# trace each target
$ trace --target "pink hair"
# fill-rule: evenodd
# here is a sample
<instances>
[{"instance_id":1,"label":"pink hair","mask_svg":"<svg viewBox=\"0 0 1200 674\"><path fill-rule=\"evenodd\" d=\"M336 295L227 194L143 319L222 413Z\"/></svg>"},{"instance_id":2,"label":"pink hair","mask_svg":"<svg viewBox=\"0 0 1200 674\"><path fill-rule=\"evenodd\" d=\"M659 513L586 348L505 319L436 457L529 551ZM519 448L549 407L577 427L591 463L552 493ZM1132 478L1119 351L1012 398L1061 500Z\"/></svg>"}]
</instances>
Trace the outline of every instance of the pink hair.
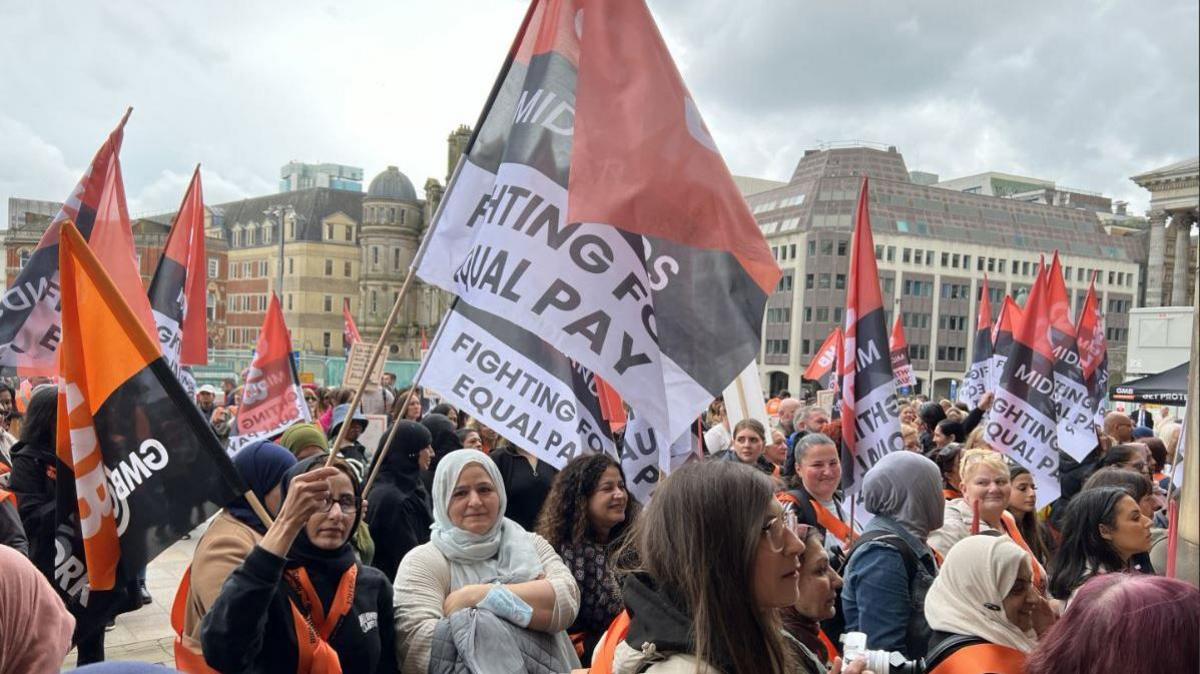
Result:
<instances>
[{"instance_id":1,"label":"pink hair","mask_svg":"<svg viewBox=\"0 0 1200 674\"><path fill-rule=\"evenodd\" d=\"M1186 582L1163 577L1125 573L1109 573L1092 578L1079 589L1066 613L1043 637L1027 663L1026 674L1086 674L1096 672L1189 671L1196 666L1196 655L1200 650L1200 590Z\"/></svg>"}]
</instances>

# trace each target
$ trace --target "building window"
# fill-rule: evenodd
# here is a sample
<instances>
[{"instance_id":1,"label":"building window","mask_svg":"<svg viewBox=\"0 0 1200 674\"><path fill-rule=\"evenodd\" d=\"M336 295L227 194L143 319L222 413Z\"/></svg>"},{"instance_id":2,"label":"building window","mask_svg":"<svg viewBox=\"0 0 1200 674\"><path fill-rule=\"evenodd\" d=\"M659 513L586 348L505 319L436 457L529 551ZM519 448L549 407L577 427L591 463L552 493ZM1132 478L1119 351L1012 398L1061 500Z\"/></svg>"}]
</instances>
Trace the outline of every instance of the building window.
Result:
<instances>
[{"instance_id":1,"label":"building window","mask_svg":"<svg viewBox=\"0 0 1200 674\"><path fill-rule=\"evenodd\" d=\"M845 241L837 241L837 256L845 256L847 253L848 243Z\"/></svg>"},{"instance_id":2,"label":"building window","mask_svg":"<svg viewBox=\"0 0 1200 674\"><path fill-rule=\"evenodd\" d=\"M334 240L334 228L332 224L327 224L326 229L326 240Z\"/></svg>"},{"instance_id":3,"label":"building window","mask_svg":"<svg viewBox=\"0 0 1200 674\"><path fill-rule=\"evenodd\" d=\"M904 248L902 252L902 262L906 264L911 263L912 259L912 251L908 248Z\"/></svg>"},{"instance_id":4,"label":"building window","mask_svg":"<svg viewBox=\"0 0 1200 674\"><path fill-rule=\"evenodd\" d=\"M331 332L323 332L323 346L325 349L329 349L331 345Z\"/></svg>"},{"instance_id":5,"label":"building window","mask_svg":"<svg viewBox=\"0 0 1200 674\"><path fill-rule=\"evenodd\" d=\"M813 257L816 253L816 240L810 239L807 245L808 255Z\"/></svg>"},{"instance_id":6,"label":"building window","mask_svg":"<svg viewBox=\"0 0 1200 674\"><path fill-rule=\"evenodd\" d=\"M219 274L219 260L214 258L208 260L208 278L213 279L218 278Z\"/></svg>"},{"instance_id":7,"label":"building window","mask_svg":"<svg viewBox=\"0 0 1200 674\"><path fill-rule=\"evenodd\" d=\"M884 247L881 245L875 245L875 256L876 260L883 260L883 255Z\"/></svg>"},{"instance_id":8,"label":"building window","mask_svg":"<svg viewBox=\"0 0 1200 674\"><path fill-rule=\"evenodd\" d=\"M914 260L913 260L915 264L919 265L923 264L924 258L923 259L924 254L923 250L917 249L914 253Z\"/></svg>"},{"instance_id":9,"label":"building window","mask_svg":"<svg viewBox=\"0 0 1200 674\"><path fill-rule=\"evenodd\" d=\"M828 256L833 254L833 241L831 240L821 241L820 247L822 255Z\"/></svg>"},{"instance_id":10,"label":"building window","mask_svg":"<svg viewBox=\"0 0 1200 674\"><path fill-rule=\"evenodd\" d=\"M288 268L287 272L290 276L294 274L294 258L288 256L287 261L287 268Z\"/></svg>"},{"instance_id":11,"label":"building window","mask_svg":"<svg viewBox=\"0 0 1200 674\"><path fill-rule=\"evenodd\" d=\"M837 274L835 277L835 289L845 289L846 279L845 274Z\"/></svg>"},{"instance_id":12,"label":"building window","mask_svg":"<svg viewBox=\"0 0 1200 674\"><path fill-rule=\"evenodd\" d=\"M803 313L805 322L811 322L813 317L812 307L806 306Z\"/></svg>"},{"instance_id":13,"label":"building window","mask_svg":"<svg viewBox=\"0 0 1200 674\"><path fill-rule=\"evenodd\" d=\"M352 277L352 263L347 259L344 263L344 277Z\"/></svg>"},{"instance_id":14,"label":"building window","mask_svg":"<svg viewBox=\"0 0 1200 674\"><path fill-rule=\"evenodd\" d=\"M833 311L833 319L835 323L841 323L843 315L843 309L840 307L835 307Z\"/></svg>"},{"instance_id":15,"label":"building window","mask_svg":"<svg viewBox=\"0 0 1200 674\"><path fill-rule=\"evenodd\" d=\"M349 242L353 242L354 238L354 225L347 225L345 229L345 241Z\"/></svg>"},{"instance_id":16,"label":"building window","mask_svg":"<svg viewBox=\"0 0 1200 674\"><path fill-rule=\"evenodd\" d=\"M814 288L814 274L806 274L805 279L805 287L808 291Z\"/></svg>"},{"instance_id":17,"label":"building window","mask_svg":"<svg viewBox=\"0 0 1200 674\"><path fill-rule=\"evenodd\" d=\"M323 303L325 312L332 312L332 296L325 294Z\"/></svg>"},{"instance_id":18,"label":"building window","mask_svg":"<svg viewBox=\"0 0 1200 674\"><path fill-rule=\"evenodd\" d=\"M406 209L401 208L399 214L399 224L404 225L406 222Z\"/></svg>"},{"instance_id":19,"label":"building window","mask_svg":"<svg viewBox=\"0 0 1200 674\"><path fill-rule=\"evenodd\" d=\"M377 246L371 246L372 264L373 266L377 266L379 263L379 250Z\"/></svg>"},{"instance_id":20,"label":"building window","mask_svg":"<svg viewBox=\"0 0 1200 674\"><path fill-rule=\"evenodd\" d=\"M369 313L373 315L377 314L378 310L377 301L377 292L374 290L370 290L370 306Z\"/></svg>"},{"instance_id":21,"label":"building window","mask_svg":"<svg viewBox=\"0 0 1200 674\"><path fill-rule=\"evenodd\" d=\"M819 322L827 322L829 319L829 307L817 307L816 310L816 320Z\"/></svg>"},{"instance_id":22,"label":"building window","mask_svg":"<svg viewBox=\"0 0 1200 674\"><path fill-rule=\"evenodd\" d=\"M400 267L400 248L393 248L393 266L394 270L398 270Z\"/></svg>"},{"instance_id":23,"label":"building window","mask_svg":"<svg viewBox=\"0 0 1200 674\"><path fill-rule=\"evenodd\" d=\"M286 296L287 310L289 311L293 311L293 294L288 292Z\"/></svg>"},{"instance_id":24,"label":"building window","mask_svg":"<svg viewBox=\"0 0 1200 674\"><path fill-rule=\"evenodd\" d=\"M333 272L333 259L325 259L325 276L332 276Z\"/></svg>"},{"instance_id":25,"label":"building window","mask_svg":"<svg viewBox=\"0 0 1200 674\"><path fill-rule=\"evenodd\" d=\"M818 275L818 289L829 289L831 282L831 275L826 273Z\"/></svg>"}]
</instances>

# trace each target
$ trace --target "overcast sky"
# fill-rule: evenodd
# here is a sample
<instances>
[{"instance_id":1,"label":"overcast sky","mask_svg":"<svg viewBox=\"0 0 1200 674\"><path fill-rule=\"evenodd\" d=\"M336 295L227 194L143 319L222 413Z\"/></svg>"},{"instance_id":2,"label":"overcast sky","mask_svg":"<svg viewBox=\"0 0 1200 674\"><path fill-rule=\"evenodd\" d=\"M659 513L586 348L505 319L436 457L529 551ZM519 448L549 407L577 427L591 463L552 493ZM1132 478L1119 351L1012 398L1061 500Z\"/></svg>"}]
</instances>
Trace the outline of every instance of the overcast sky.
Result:
<instances>
[{"instance_id":1,"label":"overcast sky","mask_svg":"<svg viewBox=\"0 0 1200 674\"><path fill-rule=\"evenodd\" d=\"M10 196L63 200L127 105L134 107L121 154L131 211L136 215L175 209L195 163L202 162L206 201L212 203L276 192L279 167L291 159L360 165L369 179L390 164L398 165L420 190L427 177L446 177L446 135L460 123L474 123L526 5L519 0L403 0L337 3L209 0L198 2L0 0L0 209ZM1144 211L1149 197L1127 177L1198 153L1198 3L1194 0L1007 2L943 2L752 0L650 0L661 30L725 158L735 173L786 180L805 149L824 141L857 139L895 144L910 167L952 177L991 170L1042 177L1130 201L1135 212Z\"/></svg>"}]
</instances>

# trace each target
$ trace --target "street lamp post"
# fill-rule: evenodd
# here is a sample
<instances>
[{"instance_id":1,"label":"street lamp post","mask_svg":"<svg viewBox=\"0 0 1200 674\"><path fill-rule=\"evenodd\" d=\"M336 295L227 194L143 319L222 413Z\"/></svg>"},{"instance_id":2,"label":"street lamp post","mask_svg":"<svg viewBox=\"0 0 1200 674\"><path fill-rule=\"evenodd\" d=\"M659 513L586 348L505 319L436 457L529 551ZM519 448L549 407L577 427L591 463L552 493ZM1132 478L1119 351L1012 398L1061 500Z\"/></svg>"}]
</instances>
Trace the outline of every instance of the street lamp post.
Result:
<instances>
[{"instance_id":1,"label":"street lamp post","mask_svg":"<svg viewBox=\"0 0 1200 674\"><path fill-rule=\"evenodd\" d=\"M280 298L280 302L283 303L284 256L285 248L285 239L284 224L287 217L291 217L295 222L296 216L294 208L289 204L276 204L270 206L264 211L264 215L274 216L278 225L279 248L278 267L276 291Z\"/></svg>"}]
</instances>

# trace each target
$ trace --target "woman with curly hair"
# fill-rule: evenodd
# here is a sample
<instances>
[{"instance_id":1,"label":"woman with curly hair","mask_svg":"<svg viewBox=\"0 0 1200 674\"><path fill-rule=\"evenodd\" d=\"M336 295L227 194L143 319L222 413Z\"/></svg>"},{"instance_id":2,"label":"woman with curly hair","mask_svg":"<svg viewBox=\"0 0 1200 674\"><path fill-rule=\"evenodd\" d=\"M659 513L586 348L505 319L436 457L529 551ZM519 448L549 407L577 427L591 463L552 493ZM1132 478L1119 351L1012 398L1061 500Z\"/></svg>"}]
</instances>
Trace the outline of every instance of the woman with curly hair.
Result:
<instances>
[{"instance_id":1,"label":"woman with curly hair","mask_svg":"<svg viewBox=\"0 0 1200 674\"><path fill-rule=\"evenodd\" d=\"M572 459L558 474L542 509L536 533L548 541L570 569L580 588L580 609L575 621L568 629L584 667L589 666L593 649L611 622L623 609L620 587L610 563L610 556L637 515L638 504L629 497L620 464L607 454L591 454Z\"/></svg>"}]
</instances>

